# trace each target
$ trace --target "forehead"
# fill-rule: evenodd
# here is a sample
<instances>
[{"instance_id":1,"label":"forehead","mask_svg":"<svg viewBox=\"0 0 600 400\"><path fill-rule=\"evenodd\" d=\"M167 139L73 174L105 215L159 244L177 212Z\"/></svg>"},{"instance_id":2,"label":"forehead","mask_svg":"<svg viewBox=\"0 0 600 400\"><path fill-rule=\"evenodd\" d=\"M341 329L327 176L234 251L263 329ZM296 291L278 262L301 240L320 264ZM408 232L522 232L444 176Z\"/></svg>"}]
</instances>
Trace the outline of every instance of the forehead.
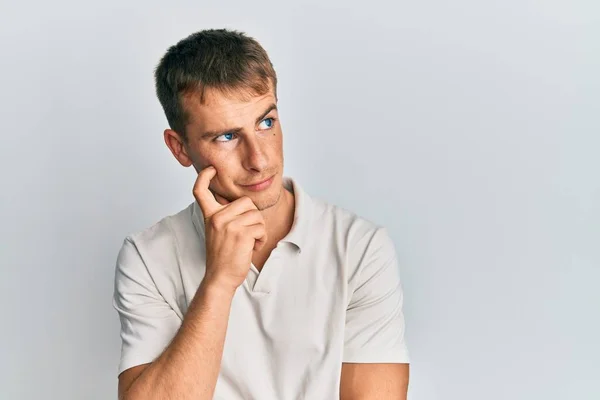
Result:
<instances>
[{"instance_id":1,"label":"forehead","mask_svg":"<svg viewBox=\"0 0 600 400\"><path fill-rule=\"evenodd\" d=\"M263 112L271 103L276 103L276 99L274 93L270 91L262 95L249 95L241 92L239 96L234 96L230 94L226 94L214 89L206 89L204 95L204 100L202 103L198 93L194 93L183 96L182 101L183 106L188 115L188 127L192 127L196 129L208 130L224 128L225 129L246 124L250 121L253 123L255 118Z\"/></svg>"}]
</instances>

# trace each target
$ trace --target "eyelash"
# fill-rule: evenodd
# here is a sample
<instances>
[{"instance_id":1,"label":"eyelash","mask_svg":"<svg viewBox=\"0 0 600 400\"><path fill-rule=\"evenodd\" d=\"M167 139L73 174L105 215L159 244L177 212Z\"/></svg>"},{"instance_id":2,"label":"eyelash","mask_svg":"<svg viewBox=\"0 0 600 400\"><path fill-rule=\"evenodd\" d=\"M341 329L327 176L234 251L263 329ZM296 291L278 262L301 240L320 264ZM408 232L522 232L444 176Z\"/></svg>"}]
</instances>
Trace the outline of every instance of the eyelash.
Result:
<instances>
[{"instance_id":1,"label":"eyelash","mask_svg":"<svg viewBox=\"0 0 600 400\"><path fill-rule=\"evenodd\" d=\"M273 125L269 128L268 128L264 130L269 130L273 128L274 127L274 123L277 121L277 118L273 117L269 117L262 120L261 123L265 121L266 120L272 120ZM212 141L213 142L221 142L216 140L216 139L222 136L228 134L226 133L221 135L220 135L213 138Z\"/></svg>"}]
</instances>

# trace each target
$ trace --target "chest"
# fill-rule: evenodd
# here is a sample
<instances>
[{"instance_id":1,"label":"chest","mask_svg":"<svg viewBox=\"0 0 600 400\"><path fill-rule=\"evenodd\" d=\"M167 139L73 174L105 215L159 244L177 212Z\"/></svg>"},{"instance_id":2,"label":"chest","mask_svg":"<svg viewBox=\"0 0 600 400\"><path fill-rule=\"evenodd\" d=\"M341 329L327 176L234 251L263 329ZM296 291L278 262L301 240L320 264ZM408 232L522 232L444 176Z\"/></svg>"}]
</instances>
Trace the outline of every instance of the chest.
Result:
<instances>
[{"instance_id":1,"label":"chest","mask_svg":"<svg viewBox=\"0 0 600 400\"><path fill-rule=\"evenodd\" d=\"M271 289L269 293L252 291L249 286L243 285L237 291L232 304L224 348L220 377L220 390L230 396L225 398L246 398L275 399L321 398L328 392L335 398L343 355L345 318L345 304L342 290L334 285L326 285L317 279L301 280L296 273L279 275L277 287ZM227 391L245 388L243 394L234 394ZM267 382L270 387L269 394L262 392Z\"/></svg>"},{"instance_id":2,"label":"chest","mask_svg":"<svg viewBox=\"0 0 600 400\"><path fill-rule=\"evenodd\" d=\"M261 398L266 399L336 398L339 390L339 376L343 354L345 319L348 295L348 279L345 266L341 260L325 251L297 253L292 247L279 246L266 257L261 268L253 263L244 282L236 291L231 307L219 379L215 398L232 399ZM186 293L187 303L194 297L196 284L188 284L191 289Z\"/></svg>"}]
</instances>

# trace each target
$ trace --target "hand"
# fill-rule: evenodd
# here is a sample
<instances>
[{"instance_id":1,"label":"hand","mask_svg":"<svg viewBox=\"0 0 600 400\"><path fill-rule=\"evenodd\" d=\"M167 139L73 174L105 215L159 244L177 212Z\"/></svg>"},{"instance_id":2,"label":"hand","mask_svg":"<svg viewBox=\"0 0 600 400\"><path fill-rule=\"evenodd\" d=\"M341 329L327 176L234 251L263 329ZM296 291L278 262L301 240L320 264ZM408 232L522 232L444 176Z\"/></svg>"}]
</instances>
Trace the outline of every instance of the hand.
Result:
<instances>
[{"instance_id":1,"label":"hand","mask_svg":"<svg viewBox=\"0 0 600 400\"><path fill-rule=\"evenodd\" d=\"M247 275L251 265L253 252L260 249L265 245L267 238L265 223L263 216L249 197L245 196L231 202L213 192L209 189L210 181L218 174L212 165L199 172L193 191L194 196L200 207L204 216L206 247L206 273L203 281L234 290L242 284Z\"/></svg>"}]
</instances>

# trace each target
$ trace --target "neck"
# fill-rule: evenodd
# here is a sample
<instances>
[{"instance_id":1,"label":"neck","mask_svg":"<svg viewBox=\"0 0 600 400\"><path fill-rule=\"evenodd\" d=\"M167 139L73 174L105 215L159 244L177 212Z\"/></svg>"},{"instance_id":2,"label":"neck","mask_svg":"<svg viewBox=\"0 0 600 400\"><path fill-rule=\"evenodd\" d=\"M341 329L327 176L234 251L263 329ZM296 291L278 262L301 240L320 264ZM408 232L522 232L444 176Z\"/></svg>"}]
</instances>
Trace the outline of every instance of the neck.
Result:
<instances>
[{"instance_id":1,"label":"neck","mask_svg":"<svg viewBox=\"0 0 600 400\"><path fill-rule=\"evenodd\" d=\"M262 211L263 217L265 221L268 239L266 248L270 246L268 245L276 246L279 241L288 234L291 229L293 222L295 210L295 202L294 195L284 187L282 187L281 194L277 202L274 206Z\"/></svg>"}]
</instances>

